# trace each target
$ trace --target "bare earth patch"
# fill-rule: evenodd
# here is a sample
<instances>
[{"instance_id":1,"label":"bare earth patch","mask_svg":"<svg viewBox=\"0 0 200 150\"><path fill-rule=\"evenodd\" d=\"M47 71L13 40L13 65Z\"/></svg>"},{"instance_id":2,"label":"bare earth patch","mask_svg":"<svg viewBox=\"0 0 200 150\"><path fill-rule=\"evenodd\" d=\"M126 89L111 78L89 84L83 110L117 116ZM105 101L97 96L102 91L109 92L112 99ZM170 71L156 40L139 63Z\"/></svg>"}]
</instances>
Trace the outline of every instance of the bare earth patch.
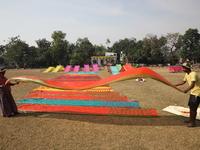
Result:
<instances>
[{"instance_id":1,"label":"bare earth patch","mask_svg":"<svg viewBox=\"0 0 200 150\"><path fill-rule=\"evenodd\" d=\"M116 92L120 92L122 96L127 96L129 101L139 101L140 106L143 108L155 108L160 116L156 118L128 117L102 116L92 115L81 115L61 113L33 112L21 112L21 114L8 118L0 117L0 149L3 150L24 150L23 149L36 150L52 149L57 150L65 149L70 150L90 150L94 149L105 150L122 150L126 149L135 150L175 149L186 150L191 149L196 150L200 148L200 144L199 140L200 134L200 121L197 121L197 128L186 128L183 122L186 118L162 111L162 109L170 105L174 105L186 107L189 95L189 93L185 94L166 85L157 81L148 78L145 82L136 82L134 79L110 84L110 85ZM36 76L47 79L53 79L65 73L64 72L52 73L42 73L43 69L30 69L24 70L7 70L6 75L7 78L18 76ZM19 101L31 91L40 85L29 83L21 83L12 88L12 94L16 101ZM183 79L184 73L169 73L167 68L150 68L158 73L174 84L178 83ZM103 68L100 71L100 77L102 78L112 75ZM183 90L187 85L181 87Z\"/></svg>"}]
</instances>

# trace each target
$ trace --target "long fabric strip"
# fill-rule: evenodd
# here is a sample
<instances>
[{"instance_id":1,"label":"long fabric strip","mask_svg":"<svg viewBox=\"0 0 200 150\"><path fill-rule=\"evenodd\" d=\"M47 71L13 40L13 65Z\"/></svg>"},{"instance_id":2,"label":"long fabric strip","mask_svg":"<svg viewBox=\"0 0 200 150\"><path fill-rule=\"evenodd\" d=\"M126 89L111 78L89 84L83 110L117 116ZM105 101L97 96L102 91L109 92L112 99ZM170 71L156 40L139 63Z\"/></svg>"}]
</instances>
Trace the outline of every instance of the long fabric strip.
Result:
<instances>
[{"instance_id":1,"label":"long fabric strip","mask_svg":"<svg viewBox=\"0 0 200 150\"><path fill-rule=\"evenodd\" d=\"M71 113L84 114L88 114L107 115L120 116L139 117L157 117L158 115L155 109L144 109L126 108L122 108L104 107L90 107L72 106L60 106L46 105L42 105L24 104L26 105L19 106L18 109L24 111L33 111L52 112L60 112Z\"/></svg>"},{"instance_id":2,"label":"long fabric strip","mask_svg":"<svg viewBox=\"0 0 200 150\"><path fill-rule=\"evenodd\" d=\"M41 91L45 90L46 92L46 90L53 91L76 91L80 92L80 90L76 90L64 89L53 88L48 86L40 86L40 87L33 89L36 90L41 90ZM96 92L99 91L101 92L104 91L106 92L109 91L111 92L115 90L111 89L111 87L102 87L98 86L100 87L95 87L88 89L81 90L81 92L85 91L86 92L92 91L90 92L94 91ZM61 84L63 83L61 82L60 82Z\"/></svg>"},{"instance_id":3,"label":"long fabric strip","mask_svg":"<svg viewBox=\"0 0 200 150\"><path fill-rule=\"evenodd\" d=\"M98 74L100 72L98 71L94 72L71 72L67 74Z\"/></svg>"},{"instance_id":4,"label":"long fabric strip","mask_svg":"<svg viewBox=\"0 0 200 150\"><path fill-rule=\"evenodd\" d=\"M140 68L137 68L131 69L115 75L107 77L103 79L95 81L81 82L76 82L64 83L52 80L47 80L36 77L30 76L23 76L15 77L8 79L6 83L13 81L20 82L18 81L25 82L30 82L35 83L46 86L59 89L67 89L78 90L87 89L98 86L108 84L115 82L126 80L134 79L139 78L151 78L170 86L180 91L182 91L182 90L178 88L163 77L158 74L152 70L148 68L144 67Z\"/></svg>"},{"instance_id":5,"label":"long fabric strip","mask_svg":"<svg viewBox=\"0 0 200 150\"><path fill-rule=\"evenodd\" d=\"M27 98L37 98L52 99L73 99L78 100L76 99L83 100L102 100L107 101L105 100L114 101L127 101L127 97L125 96L114 97L96 96L71 96L67 95L69 96L57 95L43 95L31 94L27 96L24 97Z\"/></svg>"},{"instance_id":6,"label":"long fabric strip","mask_svg":"<svg viewBox=\"0 0 200 150\"><path fill-rule=\"evenodd\" d=\"M36 91L61 91L65 92L63 91L68 92L72 92L70 91L76 92L80 92L80 90L75 90L65 89L61 89L53 88L45 86L41 86L33 90ZM105 88L107 89L103 88L104 89L100 88L91 88L93 89L89 89L81 90L81 92L94 92L92 93L97 92L105 92L103 93L108 92L109 92L109 93L114 91L114 89L109 88L111 89Z\"/></svg>"},{"instance_id":7,"label":"long fabric strip","mask_svg":"<svg viewBox=\"0 0 200 150\"><path fill-rule=\"evenodd\" d=\"M136 108L140 108L139 103L136 101L129 102L117 101L91 101L83 100L85 101L79 100L66 100L62 99L64 100L52 99L31 99L27 98L19 101L16 102L18 103L22 103L35 104L39 104L56 105L62 105L79 106L93 106L100 107L98 106L109 107L125 107Z\"/></svg>"},{"instance_id":8,"label":"long fabric strip","mask_svg":"<svg viewBox=\"0 0 200 150\"><path fill-rule=\"evenodd\" d=\"M77 92L63 91L42 91L38 90L38 91L37 90L33 91L32 91L28 93L39 94L51 94L66 95L97 95L112 96L119 96L120 94L121 93L117 93L111 92L113 93L109 92L111 93L107 92Z\"/></svg>"}]
</instances>

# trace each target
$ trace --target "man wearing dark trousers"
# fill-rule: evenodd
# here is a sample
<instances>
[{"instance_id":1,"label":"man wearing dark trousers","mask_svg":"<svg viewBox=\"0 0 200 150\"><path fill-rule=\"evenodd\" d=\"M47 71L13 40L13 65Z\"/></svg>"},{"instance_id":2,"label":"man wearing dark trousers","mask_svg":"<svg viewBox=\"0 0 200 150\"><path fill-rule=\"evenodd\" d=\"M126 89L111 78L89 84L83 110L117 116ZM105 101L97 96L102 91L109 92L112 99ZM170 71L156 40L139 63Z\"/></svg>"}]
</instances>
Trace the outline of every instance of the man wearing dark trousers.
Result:
<instances>
[{"instance_id":1,"label":"man wearing dark trousers","mask_svg":"<svg viewBox=\"0 0 200 150\"><path fill-rule=\"evenodd\" d=\"M183 80L179 83L175 85L178 86L185 84L187 81L189 85L187 89L183 90L184 93L188 93L186 92L190 91L190 95L188 103L188 105L190 109L190 115L189 120L186 120L183 122L187 123L186 127L196 127L195 121L196 119L197 111L200 101L200 79L197 73L192 71L191 70L191 65L188 63L183 63L182 68L185 73L186 73Z\"/></svg>"}]
</instances>

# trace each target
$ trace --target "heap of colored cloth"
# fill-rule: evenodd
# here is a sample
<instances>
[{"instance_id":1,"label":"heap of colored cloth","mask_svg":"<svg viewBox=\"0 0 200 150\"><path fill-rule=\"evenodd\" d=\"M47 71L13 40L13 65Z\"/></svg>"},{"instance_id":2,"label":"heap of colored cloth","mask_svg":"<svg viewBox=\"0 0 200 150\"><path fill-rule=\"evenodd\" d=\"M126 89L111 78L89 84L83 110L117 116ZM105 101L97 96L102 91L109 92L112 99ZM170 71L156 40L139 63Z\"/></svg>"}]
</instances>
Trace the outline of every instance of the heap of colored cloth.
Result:
<instances>
[{"instance_id":1,"label":"heap of colored cloth","mask_svg":"<svg viewBox=\"0 0 200 150\"><path fill-rule=\"evenodd\" d=\"M120 93L115 93L113 89L108 85L104 85L86 90L62 90L41 86L37 88L32 91L22 100L17 102L23 104L17 108L20 110L27 111L32 111L55 112L74 113L81 114L91 114L106 115L129 116L147 116L154 117L158 115L155 109L144 109L140 108L138 101L128 101L127 96L120 96ZM70 82L74 82L95 81L101 79L96 72L90 72L92 73L87 72L86 74L82 73L72 74L65 74L58 77L53 80L70 84Z\"/></svg>"}]
</instances>

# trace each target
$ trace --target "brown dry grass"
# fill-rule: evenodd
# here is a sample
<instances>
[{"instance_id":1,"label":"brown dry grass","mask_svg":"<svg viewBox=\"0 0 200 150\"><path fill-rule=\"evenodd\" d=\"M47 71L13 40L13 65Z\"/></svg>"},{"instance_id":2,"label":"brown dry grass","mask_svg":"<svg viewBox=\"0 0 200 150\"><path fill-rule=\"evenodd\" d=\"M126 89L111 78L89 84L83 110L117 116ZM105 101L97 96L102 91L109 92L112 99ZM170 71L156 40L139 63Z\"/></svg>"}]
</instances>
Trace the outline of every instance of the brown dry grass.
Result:
<instances>
[{"instance_id":1,"label":"brown dry grass","mask_svg":"<svg viewBox=\"0 0 200 150\"><path fill-rule=\"evenodd\" d=\"M35 150L53 149L82 150L91 150L95 149L104 150L125 150L123 149L138 150L171 149L183 150L192 149L196 150L200 148L200 144L199 140L200 134L199 127L195 128L186 128L182 122L185 118L162 111L162 109L170 105L175 105L187 107L188 94L184 94L170 87L151 79L146 79L146 82L135 82L135 80L131 80L114 83L110 85L116 92L120 92L122 96L127 96L129 100L137 100L142 108L156 108L160 117L156 118L126 117L104 116L67 114L61 113L31 112L23 112L16 116L8 118L0 117L0 149L3 150L13 150L11 149L22 150L26 149ZM36 76L47 79L52 79L63 74L63 72L55 73L42 73L42 70L38 69L31 69L29 70L8 70L6 74L8 78L10 77L23 75ZM12 90L13 95L16 101L20 100L36 87L39 86L35 84L20 84L13 87ZM155 71L167 79L174 84L182 80L184 73L169 73L167 68L151 68ZM101 78L111 75L103 68L100 73ZM200 122L198 120L196 125L200 126Z\"/></svg>"}]
</instances>

